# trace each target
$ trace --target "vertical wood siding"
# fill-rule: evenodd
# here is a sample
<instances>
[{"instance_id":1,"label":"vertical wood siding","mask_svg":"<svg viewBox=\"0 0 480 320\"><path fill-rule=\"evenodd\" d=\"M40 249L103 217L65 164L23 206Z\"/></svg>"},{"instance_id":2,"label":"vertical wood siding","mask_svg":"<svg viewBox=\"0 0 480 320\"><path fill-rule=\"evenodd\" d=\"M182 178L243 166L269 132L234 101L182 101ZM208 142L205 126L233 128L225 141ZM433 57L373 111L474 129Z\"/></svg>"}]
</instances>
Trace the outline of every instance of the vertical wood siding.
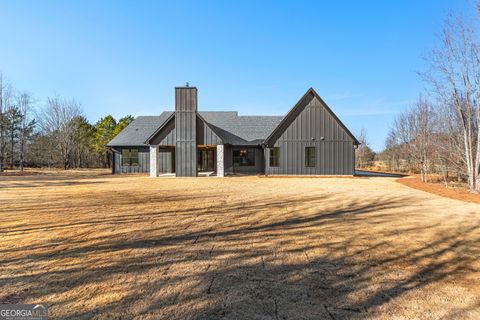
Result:
<instances>
[{"instance_id":1,"label":"vertical wood siding","mask_svg":"<svg viewBox=\"0 0 480 320\"><path fill-rule=\"evenodd\" d=\"M269 162L269 148L266 148L264 153L266 166L265 170L266 174L275 175L354 175L354 141L329 112L325 108L317 98L313 98L305 108L296 117L274 144L275 147L279 147L280 155L280 162L278 167L270 167ZM316 147L316 160L315 167L305 167L305 147Z\"/></svg>"},{"instance_id":2,"label":"vertical wood siding","mask_svg":"<svg viewBox=\"0 0 480 320\"><path fill-rule=\"evenodd\" d=\"M214 145L223 144L222 140L217 136L201 118L197 117L196 124L196 137L197 145Z\"/></svg>"},{"instance_id":3,"label":"vertical wood siding","mask_svg":"<svg viewBox=\"0 0 480 320\"><path fill-rule=\"evenodd\" d=\"M173 148L163 148L161 147L159 151L159 159L160 167L159 171L162 173L173 173L175 168L174 157L175 149Z\"/></svg>"},{"instance_id":4,"label":"vertical wood siding","mask_svg":"<svg viewBox=\"0 0 480 320\"><path fill-rule=\"evenodd\" d=\"M150 142L152 145L167 146L175 146L176 142L176 140L175 119L172 118L162 129Z\"/></svg>"},{"instance_id":5,"label":"vertical wood siding","mask_svg":"<svg viewBox=\"0 0 480 320\"><path fill-rule=\"evenodd\" d=\"M140 147L135 146L131 147L124 147L129 149L133 148L137 148L139 151L139 166L122 166L122 153L123 147L117 147L113 149L113 173L117 174L138 173L148 173L150 169L150 158L149 156L150 152L149 147Z\"/></svg>"},{"instance_id":6,"label":"vertical wood siding","mask_svg":"<svg viewBox=\"0 0 480 320\"><path fill-rule=\"evenodd\" d=\"M233 150L231 145L225 145L224 148L224 171L226 174L233 173Z\"/></svg>"},{"instance_id":7,"label":"vertical wood siding","mask_svg":"<svg viewBox=\"0 0 480 320\"><path fill-rule=\"evenodd\" d=\"M175 158L176 162L176 176L197 176L196 127L197 93L196 88L184 88L176 88L175 93L176 96L175 101L175 120L176 142L176 154Z\"/></svg>"},{"instance_id":8,"label":"vertical wood siding","mask_svg":"<svg viewBox=\"0 0 480 320\"><path fill-rule=\"evenodd\" d=\"M214 145L223 144L222 140L219 138L201 118L197 117L196 120L196 141L197 145ZM173 146L176 144L176 140L175 119L171 119L162 129L151 141L151 145L169 146Z\"/></svg>"}]
</instances>

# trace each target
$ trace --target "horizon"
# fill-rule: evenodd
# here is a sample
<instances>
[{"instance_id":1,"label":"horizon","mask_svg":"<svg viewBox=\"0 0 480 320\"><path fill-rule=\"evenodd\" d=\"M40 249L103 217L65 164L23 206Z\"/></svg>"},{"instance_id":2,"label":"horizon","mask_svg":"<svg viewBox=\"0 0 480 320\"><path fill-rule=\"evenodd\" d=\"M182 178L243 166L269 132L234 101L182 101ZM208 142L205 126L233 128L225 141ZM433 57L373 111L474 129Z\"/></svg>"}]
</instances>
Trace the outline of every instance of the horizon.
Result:
<instances>
[{"instance_id":1,"label":"horizon","mask_svg":"<svg viewBox=\"0 0 480 320\"><path fill-rule=\"evenodd\" d=\"M365 127L372 150L381 151L390 126L395 116L410 106L426 86L417 74L426 68L423 58L437 45L436 35L449 12L464 14L470 12L474 4L469 1L442 1L387 3L371 1L368 6L352 1L333 4L304 3L248 2L232 5L214 1L200 4L193 2L100 2L65 3L58 1L36 2L32 1L0 2L0 35L6 48L0 51L0 72L16 89L32 93L39 106L43 106L47 97L57 94L64 98L75 98L81 105L87 119L94 123L109 114L117 118L130 114L134 116L158 115L164 111L173 110L174 88L188 82L199 89L199 111L237 111L239 115L271 115L284 116L311 86L356 136Z\"/></svg>"}]
</instances>

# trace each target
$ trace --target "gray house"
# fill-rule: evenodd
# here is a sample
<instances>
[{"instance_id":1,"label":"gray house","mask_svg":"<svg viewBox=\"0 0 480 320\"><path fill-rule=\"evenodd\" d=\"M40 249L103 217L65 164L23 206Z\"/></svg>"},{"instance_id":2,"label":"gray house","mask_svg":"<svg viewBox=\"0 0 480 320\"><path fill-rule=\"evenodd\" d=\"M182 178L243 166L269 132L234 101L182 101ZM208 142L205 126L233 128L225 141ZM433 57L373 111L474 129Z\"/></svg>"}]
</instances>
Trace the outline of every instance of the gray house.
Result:
<instances>
[{"instance_id":1,"label":"gray house","mask_svg":"<svg viewBox=\"0 0 480 320\"><path fill-rule=\"evenodd\" d=\"M359 142L313 89L309 89L286 116L239 116L237 112L202 112L197 110L197 87L175 87L175 112L164 112L159 116L139 116L107 145L113 150L113 173L128 173L147 172L154 177L167 173L173 173L177 176L196 176L201 172L223 176L227 174L306 175L354 175L354 149L358 146Z\"/></svg>"}]
</instances>

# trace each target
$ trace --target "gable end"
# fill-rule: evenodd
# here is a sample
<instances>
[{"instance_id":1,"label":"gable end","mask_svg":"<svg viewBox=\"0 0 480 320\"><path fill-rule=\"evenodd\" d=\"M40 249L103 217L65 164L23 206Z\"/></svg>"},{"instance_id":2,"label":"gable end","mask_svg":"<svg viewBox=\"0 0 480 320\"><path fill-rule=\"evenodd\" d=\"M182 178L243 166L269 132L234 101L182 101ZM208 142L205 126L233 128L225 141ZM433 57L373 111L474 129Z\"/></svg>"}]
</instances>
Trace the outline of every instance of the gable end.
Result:
<instances>
[{"instance_id":1,"label":"gable end","mask_svg":"<svg viewBox=\"0 0 480 320\"><path fill-rule=\"evenodd\" d=\"M310 88L294 106L287 114L285 117L265 141L265 145L272 147L275 143L289 127L301 114L305 109L308 105L309 106L315 98L323 108L334 120L338 125L352 140L354 145L358 145L359 143L355 137L348 129L328 106L315 91L313 88Z\"/></svg>"},{"instance_id":2,"label":"gable end","mask_svg":"<svg viewBox=\"0 0 480 320\"><path fill-rule=\"evenodd\" d=\"M148 139L145 143L151 145L176 145L175 117L175 113L173 113ZM196 126L197 144L204 145L212 145L223 144L223 140L217 132L217 129L206 121L201 115L197 113L196 118Z\"/></svg>"}]
</instances>

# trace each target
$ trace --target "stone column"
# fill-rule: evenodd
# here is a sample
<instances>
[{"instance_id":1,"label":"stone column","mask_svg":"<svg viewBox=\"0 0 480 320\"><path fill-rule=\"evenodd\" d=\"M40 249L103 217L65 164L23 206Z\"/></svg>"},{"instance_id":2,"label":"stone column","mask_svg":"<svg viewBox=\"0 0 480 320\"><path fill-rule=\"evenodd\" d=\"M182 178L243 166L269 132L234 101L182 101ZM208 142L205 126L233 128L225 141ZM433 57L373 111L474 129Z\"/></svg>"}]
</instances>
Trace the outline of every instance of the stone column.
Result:
<instances>
[{"instance_id":1,"label":"stone column","mask_svg":"<svg viewBox=\"0 0 480 320\"><path fill-rule=\"evenodd\" d=\"M159 164L159 147L157 146L152 146L151 144L150 149L150 177L158 177L160 165Z\"/></svg>"},{"instance_id":2,"label":"stone column","mask_svg":"<svg viewBox=\"0 0 480 320\"><path fill-rule=\"evenodd\" d=\"M224 177L224 145L217 145L217 153L216 157L217 165L217 177Z\"/></svg>"}]
</instances>

